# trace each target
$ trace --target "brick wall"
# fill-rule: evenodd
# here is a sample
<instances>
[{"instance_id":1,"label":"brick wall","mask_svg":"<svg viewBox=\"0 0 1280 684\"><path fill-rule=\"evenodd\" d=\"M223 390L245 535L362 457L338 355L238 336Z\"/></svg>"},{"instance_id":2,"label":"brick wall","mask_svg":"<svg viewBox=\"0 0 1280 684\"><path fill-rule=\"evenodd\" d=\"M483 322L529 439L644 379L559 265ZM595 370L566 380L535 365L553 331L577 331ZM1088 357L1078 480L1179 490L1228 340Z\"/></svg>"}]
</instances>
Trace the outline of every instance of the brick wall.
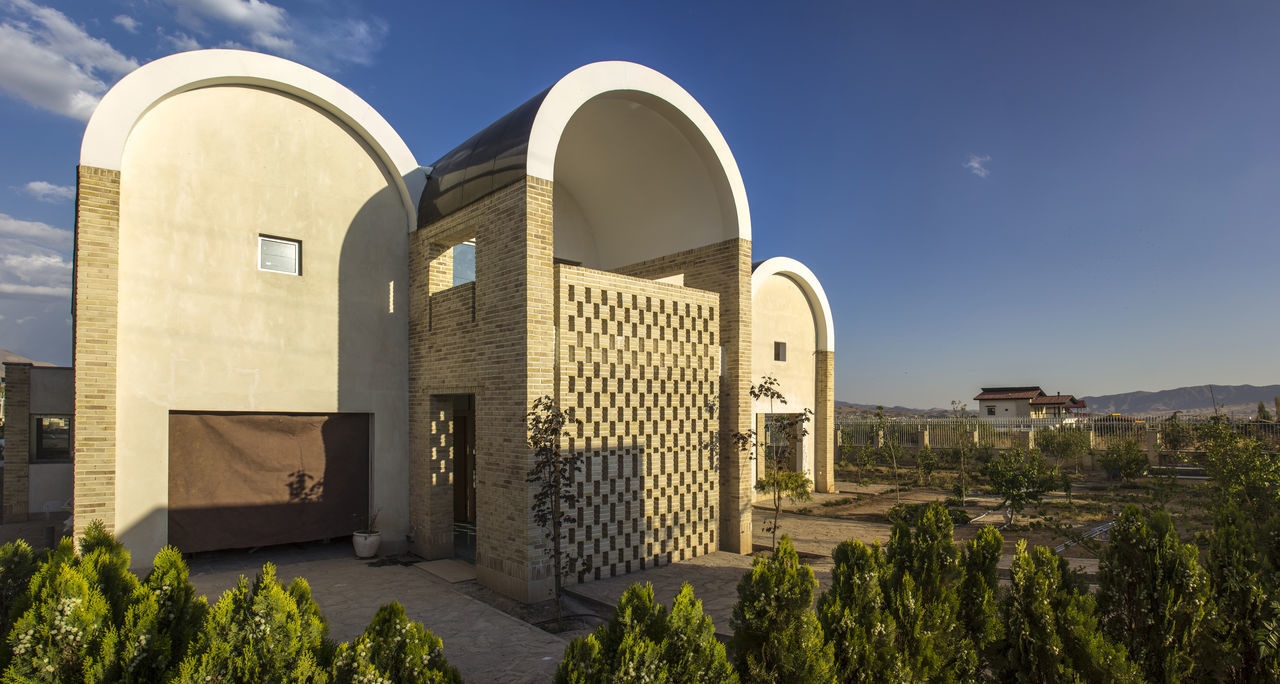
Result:
<instances>
[{"instance_id":1,"label":"brick wall","mask_svg":"<svg viewBox=\"0 0 1280 684\"><path fill-rule=\"evenodd\" d=\"M835 453L834 436L835 429L834 412L834 351L819 351L815 353L815 372L816 392L814 424L815 453L814 472L814 488L820 492L835 492L834 469L834 457Z\"/></svg>"},{"instance_id":2,"label":"brick wall","mask_svg":"<svg viewBox=\"0 0 1280 684\"><path fill-rule=\"evenodd\" d=\"M3 479L3 523L27 521L29 506L29 460L31 440L30 427L31 372L32 363L4 363L5 373L5 399L4 410L5 438Z\"/></svg>"},{"instance_id":3,"label":"brick wall","mask_svg":"<svg viewBox=\"0 0 1280 684\"><path fill-rule=\"evenodd\" d=\"M590 564L584 579L609 577L706 553L717 549L718 472L712 439L716 429L709 405L718 395L719 361L718 294L604 272L561 265L558 270L558 396L561 407L572 409L581 423L571 429L563 448L585 454L584 470L576 483L581 504L576 513L580 525L569 533L569 547Z\"/></svg>"},{"instance_id":4,"label":"brick wall","mask_svg":"<svg viewBox=\"0 0 1280 684\"><path fill-rule=\"evenodd\" d=\"M724 348L724 364L719 407L721 442L720 495L720 549L747 554L751 551L751 506L754 495L750 454L736 452L730 447L729 434L753 428L751 400L747 390L752 381L751 360L751 242L739 238L615 269L618 273L652 279L683 273L685 286L719 293L721 343Z\"/></svg>"},{"instance_id":5,"label":"brick wall","mask_svg":"<svg viewBox=\"0 0 1280 684\"><path fill-rule=\"evenodd\" d=\"M116 351L120 174L116 171L79 165L77 169L76 231L74 251L73 348L75 375L74 514L75 532L78 537L92 520L101 520L111 532L115 527L115 451Z\"/></svg>"}]
</instances>

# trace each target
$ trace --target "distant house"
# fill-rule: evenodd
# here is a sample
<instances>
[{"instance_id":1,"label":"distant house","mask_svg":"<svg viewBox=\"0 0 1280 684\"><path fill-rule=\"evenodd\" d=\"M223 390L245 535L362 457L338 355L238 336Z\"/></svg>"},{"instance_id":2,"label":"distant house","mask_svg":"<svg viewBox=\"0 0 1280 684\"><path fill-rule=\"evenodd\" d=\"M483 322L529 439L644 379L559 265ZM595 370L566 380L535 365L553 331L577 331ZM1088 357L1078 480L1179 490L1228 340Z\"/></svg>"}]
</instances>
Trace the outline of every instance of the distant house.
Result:
<instances>
[{"instance_id":1,"label":"distant house","mask_svg":"<svg viewBox=\"0 0 1280 684\"><path fill-rule=\"evenodd\" d=\"M984 387L974 400L978 402L978 412L981 417L990 419L999 418L1060 418L1085 411L1086 404L1072 395L1048 395L1038 386L1021 387Z\"/></svg>"}]
</instances>

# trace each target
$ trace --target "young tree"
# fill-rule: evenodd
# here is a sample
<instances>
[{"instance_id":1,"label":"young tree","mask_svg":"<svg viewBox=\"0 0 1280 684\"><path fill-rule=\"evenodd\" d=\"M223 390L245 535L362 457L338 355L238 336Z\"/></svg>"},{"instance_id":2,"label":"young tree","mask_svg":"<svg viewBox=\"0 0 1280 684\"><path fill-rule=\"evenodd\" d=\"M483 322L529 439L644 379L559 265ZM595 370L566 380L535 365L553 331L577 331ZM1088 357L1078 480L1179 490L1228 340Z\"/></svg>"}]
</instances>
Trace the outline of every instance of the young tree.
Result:
<instances>
[{"instance_id":1,"label":"young tree","mask_svg":"<svg viewBox=\"0 0 1280 684\"><path fill-rule=\"evenodd\" d=\"M1076 427L1061 426L1035 432L1035 444L1044 456L1055 461L1056 466L1061 470L1069 462L1073 463L1078 474L1082 457L1090 451L1090 440L1089 433Z\"/></svg>"},{"instance_id":2,"label":"young tree","mask_svg":"<svg viewBox=\"0 0 1280 684\"><path fill-rule=\"evenodd\" d=\"M1130 504L1111 528L1109 542L1100 554L1098 605L1103 629L1111 639L1126 646L1130 657L1151 681L1180 681L1199 673L1194 655L1200 631L1208 614L1209 584L1207 574L1198 566L1198 550L1191 544L1180 544L1174 531L1171 517L1164 511L1145 512Z\"/></svg>"},{"instance_id":3,"label":"young tree","mask_svg":"<svg viewBox=\"0 0 1280 684\"><path fill-rule=\"evenodd\" d=\"M1273 419L1265 404L1262 400L1259 400L1257 407L1257 420L1265 422L1271 422Z\"/></svg>"},{"instance_id":4,"label":"young tree","mask_svg":"<svg viewBox=\"0 0 1280 684\"><path fill-rule=\"evenodd\" d=\"M983 472L988 478L993 489L1002 499L1001 505L1006 506L1006 524L1010 524L1027 505L1040 502L1044 494L1052 490L1057 482L1053 472L1037 450L1024 451L1018 448L1005 452L994 458L984 466Z\"/></svg>"},{"instance_id":5,"label":"young tree","mask_svg":"<svg viewBox=\"0 0 1280 684\"><path fill-rule=\"evenodd\" d=\"M1183 450L1191 448L1195 440L1191 426L1179 420L1180 411L1175 411L1170 417L1162 421L1159 426L1158 438L1164 449L1170 451L1176 457L1177 453Z\"/></svg>"},{"instance_id":6,"label":"young tree","mask_svg":"<svg viewBox=\"0 0 1280 684\"><path fill-rule=\"evenodd\" d=\"M902 503L898 477L898 459L901 454L901 444L896 430L890 429L889 419L884 415L884 406L877 406L875 417L878 435L881 442L881 452L889 458L892 467L895 496L895 505Z\"/></svg>"},{"instance_id":7,"label":"young tree","mask_svg":"<svg viewBox=\"0 0 1280 684\"><path fill-rule=\"evenodd\" d=\"M1136 668L1127 660L1124 648L1108 640L1099 627L1093 597L1074 587L1063 560L1044 547L1036 547L1029 553L1025 540L1019 540L1011 571L1011 588L1000 603L1000 615L1006 634L994 651L996 658L990 669L1000 682L1136 682L1141 680Z\"/></svg>"},{"instance_id":8,"label":"young tree","mask_svg":"<svg viewBox=\"0 0 1280 684\"><path fill-rule=\"evenodd\" d=\"M1149 459L1136 439L1125 438L1110 446L1107 451L1099 460L1099 464L1109 473L1118 476L1122 482L1132 482L1145 474L1149 466Z\"/></svg>"},{"instance_id":9,"label":"young tree","mask_svg":"<svg viewBox=\"0 0 1280 684\"><path fill-rule=\"evenodd\" d=\"M1264 452L1259 440L1243 436L1225 416L1215 416L1197 426L1196 435L1206 453L1206 471L1217 486L1216 495L1221 505L1232 501L1258 520L1267 519L1280 503L1280 460Z\"/></svg>"},{"instance_id":10,"label":"young tree","mask_svg":"<svg viewBox=\"0 0 1280 684\"><path fill-rule=\"evenodd\" d=\"M932 481L932 473L936 470L938 463L937 456L929 446L924 446L917 452L915 456L917 476L917 484L922 485L929 485Z\"/></svg>"},{"instance_id":11,"label":"young tree","mask_svg":"<svg viewBox=\"0 0 1280 684\"><path fill-rule=\"evenodd\" d=\"M613 619L596 629L593 634L575 639L566 650L564 659L557 669L555 681L564 684L604 684L620 681L654 681L736 683L738 678L728 660L724 646L717 640L711 619L703 613L701 601L697 600L690 585L684 584L668 613L654 599L652 585L636 583L630 586L620 599Z\"/></svg>"},{"instance_id":12,"label":"young tree","mask_svg":"<svg viewBox=\"0 0 1280 684\"><path fill-rule=\"evenodd\" d=\"M807 425L812 420L812 412L808 409L796 414L774 414L774 401L785 406L786 400L775 377L764 376L759 384L751 386L749 392L754 400L768 399L770 409L765 427L767 437L762 462L764 467L755 484L756 491L769 495L773 508L773 518L765 523L765 531L772 533L772 544L776 547L780 514L784 498L793 502L811 500L811 481L803 472L793 469L792 464L804 438L808 434ZM737 450L748 453L758 451L760 436L753 429L746 432L735 432L730 438Z\"/></svg>"},{"instance_id":13,"label":"young tree","mask_svg":"<svg viewBox=\"0 0 1280 684\"><path fill-rule=\"evenodd\" d=\"M524 416L528 429L528 444L533 450L534 462L527 475L527 481L539 485L534 497L533 510L535 522L542 528L550 546L554 583L554 592L558 619L563 589L563 578L573 575L583 560L565 550L567 528L578 523L575 511L579 500L574 480L582 468L582 453L566 453L561 449L562 439L569 436L567 425L580 423L570 410L562 410L551 396L544 396L535 400L532 410Z\"/></svg>"},{"instance_id":14,"label":"young tree","mask_svg":"<svg viewBox=\"0 0 1280 684\"><path fill-rule=\"evenodd\" d=\"M747 682L804 682L819 683L834 682L833 646L824 642L822 629L811 606L817 583L811 568L802 564L789 538L785 535L769 558L756 558L750 571L745 574L738 586L738 599L731 621L733 636L729 646L736 667L741 677Z\"/></svg>"},{"instance_id":15,"label":"young tree","mask_svg":"<svg viewBox=\"0 0 1280 684\"><path fill-rule=\"evenodd\" d=\"M1209 668L1204 674L1218 681L1257 682L1280 676L1280 652L1267 644L1265 636L1271 632L1280 613L1269 599L1280 591L1280 572L1269 564L1265 547L1269 539L1249 517L1234 504L1226 504L1216 513L1209 551L1208 573L1216 610L1207 630L1206 648L1199 654L1199 660Z\"/></svg>"},{"instance_id":16,"label":"young tree","mask_svg":"<svg viewBox=\"0 0 1280 684\"><path fill-rule=\"evenodd\" d=\"M967 405L955 400L951 402L953 416L958 430L963 437L954 451L958 473L958 477L953 489L962 507L967 505L967 495L969 490L968 475L967 469L978 446L975 442L976 425L973 416L967 412Z\"/></svg>"},{"instance_id":17,"label":"young tree","mask_svg":"<svg viewBox=\"0 0 1280 684\"><path fill-rule=\"evenodd\" d=\"M445 684L461 684L463 680L457 668L449 665L444 656L442 640L418 622L409 620L399 602L392 602L381 607L363 633L352 643L339 645L334 661L333 684L354 684L358 682L426 682Z\"/></svg>"}]
</instances>

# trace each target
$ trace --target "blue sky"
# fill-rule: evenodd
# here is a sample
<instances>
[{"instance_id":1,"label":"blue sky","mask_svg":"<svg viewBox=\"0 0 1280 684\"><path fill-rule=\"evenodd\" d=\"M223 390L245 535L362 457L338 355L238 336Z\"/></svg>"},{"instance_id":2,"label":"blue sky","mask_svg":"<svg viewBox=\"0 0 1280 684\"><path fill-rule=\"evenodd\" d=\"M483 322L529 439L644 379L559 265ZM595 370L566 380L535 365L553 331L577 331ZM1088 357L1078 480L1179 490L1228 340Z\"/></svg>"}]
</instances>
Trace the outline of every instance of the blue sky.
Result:
<instances>
[{"instance_id":1,"label":"blue sky","mask_svg":"<svg viewBox=\"0 0 1280 684\"><path fill-rule=\"evenodd\" d=\"M751 202L756 260L782 254L802 260L820 277L832 302L837 334L837 398L924 407L971 399L981 384L1040 384L1048 391L1089 395L1192 384L1280 383L1277 256L1280 244L1280 3L1161 2L545 3L471 3L219 0L0 0L0 347L44 361L71 363L70 254L75 166L85 121L102 92L129 70L169 53L199 47L237 46L283 55L337 78L381 112L425 165L578 65L605 59L633 60L664 72L694 95L716 121L737 157Z\"/></svg>"}]
</instances>

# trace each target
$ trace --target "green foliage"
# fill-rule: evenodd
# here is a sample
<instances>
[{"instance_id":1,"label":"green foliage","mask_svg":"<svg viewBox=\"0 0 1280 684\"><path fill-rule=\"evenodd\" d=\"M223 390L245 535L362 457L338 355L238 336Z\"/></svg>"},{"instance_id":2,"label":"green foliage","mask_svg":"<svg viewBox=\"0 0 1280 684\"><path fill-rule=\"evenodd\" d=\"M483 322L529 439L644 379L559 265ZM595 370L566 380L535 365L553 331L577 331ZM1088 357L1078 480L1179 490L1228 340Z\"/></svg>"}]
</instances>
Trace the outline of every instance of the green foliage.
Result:
<instances>
[{"instance_id":1,"label":"green foliage","mask_svg":"<svg viewBox=\"0 0 1280 684\"><path fill-rule=\"evenodd\" d=\"M180 553L172 547L166 547L157 554L152 570L142 584L136 589L126 614L112 668L122 681L143 683L165 681L177 674L177 667L201 628L208 612L206 598L197 595L189 580L187 566Z\"/></svg>"},{"instance_id":2,"label":"green foliage","mask_svg":"<svg viewBox=\"0 0 1280 684\"><path fill-rule=\"evenodd\" d=\"M1220 505L1233 503L1258 520L1266 519L1280 504L1280 458L1265 453L1259 440L1241 435L1234 425L1224 416L1214 416L1208 421L1197 426L1197 436L1206 453L1206 472L1215 482Z\"/></svg>"},{"instance_id":3,"label":"green foliage","mask_svg":"<svg viewBox=\"0 0 1280 684\"><path fill-rule=\"evenodd\" d=\"M75 564L63 562L44 576L40 589L33 597L31 607L14 625L9 637L9 645L12 651L11 660L5 672L5 681L37 681L60 682L101 681L115 644L116 634L111 622L111 608L101 592L85 576Z\"/></svg>"},{"instance_id":4,"label":"green foliage","mask_svg":"<svg viewBox=\"0 0 1280 684\"><path fill-rule=\"evenodd\" d=\"M733 632L730 649L739 674L747 682L834 682L833 645L824 643L822 629L811 607L817 582L811 568L801 564L790 539L784 536L770 557L756 559L750 572L744 575L738 586L738 599L731 621Z\"/></svg>"},{"instance_id":5,"label":"green foliage","mask_svg":"<svg viewBox=\"0 0 1280 684\"><path fill-rule=\"evenodd\" d=\"M393 602L381 607L363 633L352 643L345 643L338 647L333 666L333 684L354 684L360 682L433 683L448 683L461 684L462 678L458 670L447 662L443 653L443 642L419 622L408 620L401 604Z\"/></svg>"},{"instance_id":6,"label":"green foliage","mask_svg":"<svg viewBox=\"0 0 1280 684\"><path fill-rule=\"evenodd\" d=\"M887 602L881 586L887 574L887 561L879 544L869 547L858 541L849 540L841 543L834 549L831 587L818 599L817 612L820 624L828 642L833 646L834 668L837 681L858 682L906 681L908 677L905 662L896 649L896 624L888 612Z\"/></svg>"},{"instance_id":7,"label":"green foliage","mask_svg":"<svg viewBox=\"0 0 1280 684\"><path fill-rule=\"evenodd\" d=\"M1178 681L1198 674L1194 653L1198 637L1208 615L1209 584L1207 575L1198 565L1196 547L1178 542L1170 516L1164 511L1145 512L1130 504L1119 517L1110 531L1110 539L1100 556L1098 604L1103 629L1111 639L1126 646L1130 656L1148 679L1159 682Z\"/></svg>"},{"instance_id":8,"label":"green foliage","mask_svg":"<svg viewBox=\"0 0 1280 684\"><path fill-rule=\"evenodd\" d=\"M998 564L1003 546L1003 538L993 526L982 526L974 538L965 543L962 554L961 563L963 575L959 589L959 611L958 618L965 635L972 645L977 660L975 671L984 671L989 668L995 656L993 650L1004 634L1003 622L999 619L997 598L998 582Z\"/></svg>"},{"instance_id":9,"label":"green foliage","mask_svg":"<svg viewBox=\"0 0 1280 684\"><path fill-rule=\"evenodd\" d=\"M0 643L6 643L11 628L16 620L25 613L30 604L30 598L27 592L31 579L40 566L30 545L23 539L0 546ZM0 648L0 670L7 664L9 653L8 648Z\"/></svg>"},{"instance_id":10,"label":"green foliage","mask_svg":"<svg viewBox=\"0 0 1280 684\"><path fill-rule=\"evenodd\" d=\"M916 453L915 458L917 477L917 484L924 485L929 484L932 480L932 475L939 465L939 459L932 449L927 446L925 446Z\"/></svg>"},{"instance_id":11,"label":"green foliage","mask_svg":"<svg viewBox=\"0 0 1280 684\"><path fill-rule=\"evenodd\" d=\"M1047 548L1039 547L1028 553L1025 540L1020 540L1011 570L1011 588L1000 605L1000 613L1005 629L1005 638L999 642L991 669L999 681L1036 683L1043 682L1132 682L1141 681L1134 666L1126 658L1124 649L1109 641L1099 628L1093 598L1078 590L1064 573L1064 563Z\"/></svg>"},{"instance_id":12,"label":"green foliage","mask_svg":"<svg viewBox=\"0 0 1280 684\"><path fill-rule=\"evenodd\" d=\"M1082 457L1090 452L1090 434L1085 430L1069 426L1062 426L1057 428L1036 431L1035 436L1035 444L1044 456L1054 461L1060 469L1068 463L1073 463L1078 473Z\"/></svg>"},{"instance_id":13,"label":"green foliage","mask_svg":"<svg viewBox=\"0 0 1280 684\"><path fill-rule=\"evenodd\" d=\"M757 491L769 495L773 509L773 518L764 523L764 531L772 534L772 543L776 546L781 508L784 498L794 503L811 500L812 481L803 473L792 469L792 463L799 447L808 432L807 425L812 419L812 411L808 409L796 414L774 414L774 401L783 405L787 403L776 378L764 376L760 383L749 387L749 394L755 400L768 399L770 408L766 425L767 435L757 435L755 430L732 433L730 441L739 452L754 453L761 451L760 438L766 438L766 447L763 451L763 467L754 486Z\"/></svg>"},{"instance_id":14,"label":"green foliage","mask_svg":"<svg viewBox=\"0 0 1280 684\"><path fill-rule=\"evenodd\" d=\"M1130 482L1145 474L1149 465L1149 460L1138 441L1134 439L1125 438L1110 446L1105 454L1099 458L1099 465L1110 474L1118 477L1125 482Z\"/></svg>"},{"instance_id":15,"label":"green foliage","mask_svg":"<svg viewBox=\"0 0 1280 684\"><path fill-rule=\"evenodd\" d=\"M654 599L652 585L636 583L630 586L619 600L615 617L588 636L575 639L566 650L565 657L557 669L555 682L568 683L648 682L737 682L738 678L728 660L724 646L717 640L711 619L703 613L701 601L697 600L688 584L683 585L668 614Z\"/></svg>"},{"instance_id":16,"label":"green foliage","mask_svg":"<svg viewBox=\"0 0 1280 684\"><path fill-rule=\"evenodd\" d=\"M1002 505L1007 505L1009 521L1031 503L1039 503L1044 494L1054 489L1059 481L1038 450L1025 451L1018 448L1001 453L987 462L982 471L989 481L993 489L1002 499Z\"/></svg>"},{"instance_id":17,"label":"green foliage","mask_svg":"<svg viewBox=\"0 0 1280 684\"><path fill-rule=\"evenodd\" d=\"M579 523L573 512L578 507L579 495L573 481L582 469L583 453L562 453L561 446L562 438L570 436L566 426L580 423L573 415L572 409L562 410L552 396L547 395L536 399L531 410L525 417L528 433L527 443L533 450L534 462L526 476L526 481L537 485L532 509L534 520L549 541L554 580L554 590L558 611L563 579L576 573L584 560L565 550L567 529ZM583 565L582 571L589 569Z\"/></svg>"},{"instance_id":18,"label":"green foliage","mask_svg":"<svg viewBox=\"0 0 1280 684\"><path fill-rule=\"evenodd\" d=\"M1218 681L1280 681L1280 652L1267 644L1267 637L1275 638L1274 623L1280 616L1279 606L1269 599L1280 591L1280 573L1268 560L1265 546L1268 540L1262 529L1235 505L1226 505L1216 514L1210 543L1208 569L1216 611L1209 626L1205 650L1199 654L1201 662L1209 666L1207 674Z\"/></svg>"},{"instance_id":19,"label":"green foliage","mask_svg":"<svg viewBox=\"0 0 1280 684\"><path fill-rule=\"evenodd\" d=\"M895 493L895 504L901 503L900 489L898 485L898 460L901 455L902 448L896 431L890 429L888 418L885 416L883 406L877 406L875 417L877 432L881 441L881 451L889 460L892 468Z\"/></svg>"},{"instance_id":20,"label":"green foliage","mask_svg":"<svg viewBox=\"0 0 1280 684\"><path fill-rule=\"evenodd\" d=\"M1257 420L1266 422L1270 422L1274 419L1268 410L1265 403L1260 400L1257 407Z\"/></svg>"},{"instance_id":21,"label":"green foliage","mask_svg":"<svg viewBox=\"0 0 1280 684\"><path fill-rule=\"evenodd\" d=\"M246 682L251 681L326 682L327 677L323 664L317 662L316 654L324 652L324 634L328 629L312 606L300 604L300 599L309 600L309 591L305 597L293 585L288 592L277 581L275 567L268 562L254 583L241 576L235 588L226 591L208 616L202 630L195 640L192 653L181 664L179 680L183 682Z\"/></svg>"},{"instance_id":22,"label":"green foliage","mask_svg":"<svg viewBox=\"0 0 1280 684\"><path fill-rule=\"evenodd\" d=\"M1191 448L1195 442L1195 435L1191 426L1179 420L1179 412L1175 411L1171 416L1160 423L1159 428L1159 441L1164 449L1175 452Z\"/></svg>"}]
</instances>

